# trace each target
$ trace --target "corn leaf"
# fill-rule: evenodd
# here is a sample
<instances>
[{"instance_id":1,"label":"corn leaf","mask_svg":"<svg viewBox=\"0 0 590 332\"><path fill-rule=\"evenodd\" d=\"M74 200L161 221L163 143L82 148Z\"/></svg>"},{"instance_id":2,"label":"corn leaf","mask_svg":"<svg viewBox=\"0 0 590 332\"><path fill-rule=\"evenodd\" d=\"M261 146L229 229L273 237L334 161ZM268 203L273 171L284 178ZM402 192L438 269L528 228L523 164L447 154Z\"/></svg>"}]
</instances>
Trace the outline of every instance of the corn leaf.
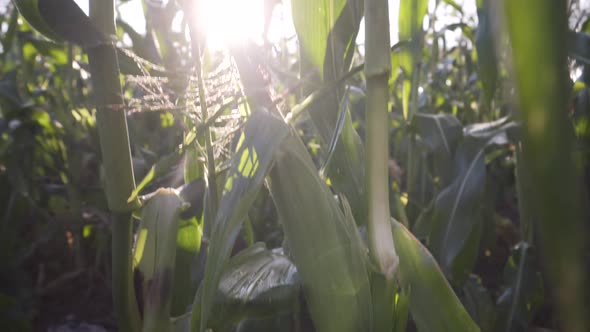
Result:
<instances>
[{"instance_id":1,"label":"corn leaf","mask_svg":"<svg viewBox=\"0 0 590 332\"><path fill-rule=\"evenodd\" d=\"M286 311L291 311L298 300L298 296L301 286L297 270L291 261L283 254L281 249L271 251L266 249L263 243L257 243L231 258L220 280L217 295L215 301L211 326L222 330L243 319L251 319L267 317Z\"/></svg>"},{"instance_id":2,"label":"corn leaf","mask_svg":"<svg viewBox=\"0 0 590 332\"><path fill-rule=\"evenodd\" d=\"M232 164L225 183L218 213L213 226L204 278L201 289L203 294L200 299L196 296L193 306L193 320L192 329L205 331L216 294L217 287L234 242L238 234L245 214L253 202L262 184L275 152L288 132L285 128L285 124L279 119L265 113L255 112L249 119L245 129L240 138Z\"/></svg>"},{"instance_id":3,"label":"corn leaf","mask_svg":"<svg viewBox=\"0 0 590 332\"><path fill-rule=\"evenodd\" d=\"M13 0L19 11L28 22L33 27L48 38L58 41L64 40L75 43L84 47L92 47L110 42L109 38L96 27L73 0Z\"/></svg>"},{"instance_id":4,"label":"corn leaf","mask_svg":"<svg viewBox=\"0 0 590 332\"><path fill-rule=\"evenodd\" d=\"M319 77L313 84L328 84L337 80L349 69L354 51L355 41L363 14L363 0L305 0L292 2L293 18L303 52L303 63L312 63ZM310 104L310 115L314 126L318 131L324 151L333 151L328 153L330 160L326 174L330 179L335 190L345 194L351 203L356 221L362 224L366 217L366 211L364 195L364 166L363 159L364 153L361 141L353 126L349 111L344 100L346 96L341 87L337 87L331 92Z\"/></svg>"},{"instance_id":5,"label":"corn leaf","mask_svg":"<svg viewBox=\"0 0 590 332\"><path fill-rule=\"evenodd\" d=\"M179 214L183 203L180 197L171 189L159 189L142 208L142 216L134 256L138 269L142 272L146 286L144 317L144 331L164 331L170 329L170 313L173 294L174 266L176 254L177 235L179 223Z\"/></svg>"},{"instance_id":6,"label":"corn leaf","mask_svg":"<svg viewBox=\"0 0 590 332\"><path fill-rule=\"evenodd\" d=\"M487 147L509 144L510 140L508 132L516 127L514 123L509 123L499 128L490 127L485 124L472 126L465 128L463 141L458 146L454 156L454 181L439 193L435 199L432 214L432 229L430 235L432 249L446 275L460 286L470 272L477 257L482 228L482 221L480 209L484 195L486 176L485 156Z\"/></svg>"},{"instance_id":7,"label":"corn leaf","mask_svg":"<svg viewBox=\"0 0 590 332\"><path fill-rule=\"evenodd\" d=\"M43 18L40 12L37 4L38 0L12 0L18 10L22 16L33 28L46 37L56 41L62 41L61 37L57 35L57 33L51 29L47 22Z\"/></svg>"},{"instance_id":8,"label":"corn leaf","mask_svg":"<svg viewBox=\"0 0 590 332\"><path fill-rule=\"evenodd\" d=\"M174 275L173 300L171 310L171 315L179 315L186 312L194 297L196 290L195 281L197 278L194 267L197 263L197 258L200 250L203 231L202 224L199 223L197 217L193 217L188 219L180 219L176 244L177 244Z\"/></svg>"},{"instance_id":9,"label":"corn leaf","mask_svg":"<svg viewBox=\"0 0 590 332\"><path fill-rule=\"evenodd\" d=\"M328 50L328 40L332 32L337 20L342 13L347 3L347 0L302 0L291 2L294 23L301 45L303 51L321 75L323 75L325 61L327 52L333 53ZM344 14L350 14L345 11Z\"/></svg>"},{"instance_id":10,"label":"corn leaf","mask_svg":"<svg viewBox=\"0 0 590 332\"><path fill-rule=\"evenodd\" d=\"M520 242L513 250L504 269L503 278L506 286L496 300L497 312L498 316L497 321L497 328L507 331L526 331L530 324L535 314L543 304L545 295L543 280L540 272L535 269L536 254L534 249L526 243Z\"/></svg>"},{"instance_id":11,"label":"corn leaf","mask_svg":"<svg viewBox=\"0 0 590 332\"><path fill-rule=\"evenodd\" d=\"M400 265L398 276L401 287L409 290L409 305L412 316L420 332L441 331L480 331L479 327L475 324L451 288L437 264L435 260L425 247L401 224L393 219L392 226L396 249L400 257Z\"/></svg>"},{"instance_id":12,"label":"corn leaf","mask_svg":"<svg viewBox=\"0 0 590 332\"><path fill-rule=\"evenodd\" d=\"M260 186L274 155L277 159L270 174L271 191L281 218L291 253L301 276L314 322L318 331L362 331L371 326L371 305L366 256L351 217L346 218L324 181L320 179L306 149L297 136L280 120L266 113L255 112L248 121L229 175L227 180L219 214L216 219L202 292L200 328L205 327L211 311L216 290L232 245L238 232L243 213L247 210ZM305 211L309 215L301 216Z\"/></svg>"},{"instance_id":13,"label":"corn leaf","mask_svg":"<svg viewBox=\"0 0 590 332\"><path fill-rule=\"evenodd\" d=\"M285 140L281 148L281 152L277 157L276 163L270 173L270 190L280 218L289 247L289 253L298 269L303 283L307 302L317 331L364 331L371 330L372 322L371 311L371 300L366 251L359 242L356 228L350 217L346 218L325 182L320 179L305 146L294 133Z\"/></svg>"},{"instance_id":14,"label":"corn leaf","mask_svg":"<svg viewBox=\"0 0 590 332\"><path fill-rule=\"evenodd\" d=\"M203 234L203 222L204 198L206 190L205 180L201 178L187 183L179 189L179 194L184 202L190 204L181 211L177 239L177 249L174 278L174 291L172 307L172 315L179 315L185 313L193 298L197 288L200 275L198 268L198 258L201 246L201 241Z\"/></svg>"},{"instance_id":15,"label":"corn leaf","mask_svg":"<svg viewBox=\"0 0 590 332\"><path fill-rule=\"evenodd\" d=\"M481 279L477 276L472 274L468 278L463 287L462 301L466 309L475 322L480 326L481 330L486 331L500 331L500 329L494 329L494 325L496 318L496 306L492 299L490 292L482 285ZM502 331L511 331L509 328Z\"/></svg>"},{"instance_id":16,"label":"corn leaf","mask_svg":"<svg viewBox=\"0 0 590 332\"><path fill-rule=\"evenodd\" d=\"M429 150L433 157L434 172L440 179L440 186L445 187L451 182L453 173L453 158L455 151L457 145L462 136L462 126L458 119L452 115L446 114L436 114L416 113L413 118L414 125L421 140L427 145Z\"/></svg>"},{"instance_id":17,"label":"corn leaf","mask_svg":"<svg viewBox=\"0 0 590 332\"><path fill-rule=\"evenodd\" d=\"M128 202L131 202L137 198L140 192L144 189L155 179L169 171L171 167L179 162L182 158L182 152L174 152L161 158L153 165L137 186L133 191L128 199Z\"/></svg>"}]
</instances>

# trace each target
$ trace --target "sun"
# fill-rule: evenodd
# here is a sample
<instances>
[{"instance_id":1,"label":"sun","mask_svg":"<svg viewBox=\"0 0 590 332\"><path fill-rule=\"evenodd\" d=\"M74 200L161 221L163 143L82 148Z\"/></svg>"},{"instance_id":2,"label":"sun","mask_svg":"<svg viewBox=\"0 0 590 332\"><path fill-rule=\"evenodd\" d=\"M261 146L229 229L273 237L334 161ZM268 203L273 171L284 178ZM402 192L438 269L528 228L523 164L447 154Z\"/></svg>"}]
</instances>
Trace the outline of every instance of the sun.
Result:
<instances>
[{"instance_id":1,"label":"sun","mask_svg":"<svg viewBox=\"0 0 590 332\"><path fill-rule=\"evenodd\" d=\"M205 5L203 9L204 13L196 13L204 21L203 26L206 32L208 48L212 50L219 50L241 42L249 40L260 43L263 39L264 25L264 0L206 0Z\"/></svg>"}]
</instances>

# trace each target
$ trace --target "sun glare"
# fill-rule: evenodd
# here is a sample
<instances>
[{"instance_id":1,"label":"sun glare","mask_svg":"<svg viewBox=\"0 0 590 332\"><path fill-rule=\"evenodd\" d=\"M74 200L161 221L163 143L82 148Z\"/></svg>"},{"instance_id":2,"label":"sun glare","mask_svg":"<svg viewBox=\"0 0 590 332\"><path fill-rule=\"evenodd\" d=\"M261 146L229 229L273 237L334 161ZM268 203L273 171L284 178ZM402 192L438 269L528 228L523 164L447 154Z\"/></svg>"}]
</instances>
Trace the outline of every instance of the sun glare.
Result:
<instances>
[{"instance_id":1,"label":"sun glare","mask_svg":"<svg viewBox=\"0 0 590 332\"><path fill-rule=\"evenodd\" d=\"M263 0L206 0L205 9L205 13L199 13L199 16L203 18L207 37L208 47L213 50L219 50L237 43L248 40L256 42L261 42L263 37L264 27L264 13Z\"/></svg>"}]
</instances>

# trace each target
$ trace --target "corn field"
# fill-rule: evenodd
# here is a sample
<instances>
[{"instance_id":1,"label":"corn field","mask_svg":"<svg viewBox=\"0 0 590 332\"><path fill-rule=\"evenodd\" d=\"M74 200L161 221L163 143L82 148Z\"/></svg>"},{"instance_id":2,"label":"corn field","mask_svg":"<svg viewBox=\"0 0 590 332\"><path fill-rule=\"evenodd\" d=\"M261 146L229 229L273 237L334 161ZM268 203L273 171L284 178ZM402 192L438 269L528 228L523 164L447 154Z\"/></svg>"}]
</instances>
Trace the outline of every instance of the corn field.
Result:
<instances>
[{"instance_id":1,"label":"corn field","mask_svg":"<svg viewBox=\"0 0 590 332\"><path fill-rule=\"evenodd\" d=\"M552 331L584 332L590 330L590 241L590 4L583 0L395 0L13 0L0 2L0 282L0 325L4 331L145 331L238 332L261 331L323 332Z\"/></svg>"}]
</instances>

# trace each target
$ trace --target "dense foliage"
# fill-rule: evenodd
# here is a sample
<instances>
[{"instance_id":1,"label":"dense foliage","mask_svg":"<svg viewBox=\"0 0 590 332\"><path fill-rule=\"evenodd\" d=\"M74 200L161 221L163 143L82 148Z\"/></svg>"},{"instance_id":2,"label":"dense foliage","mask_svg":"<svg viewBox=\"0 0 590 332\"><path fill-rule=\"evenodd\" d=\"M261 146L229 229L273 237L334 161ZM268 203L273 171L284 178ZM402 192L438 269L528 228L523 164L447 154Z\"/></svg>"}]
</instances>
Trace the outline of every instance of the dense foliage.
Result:
<instances>
[{"instance_id":1,"label":"dense foliage","mask_svg":"<svg viewBox=\"0 0 590 332\"><path fill-rule=\"evenodd\" d=\"M411 331L526 331L543 328L552 331L585 331L590 321L584 311L590 306L590 249L588 244L590 177L590 17L583 1L474 1L477 15L470 15L454 0L399 0L398 41L389 48L387 11L379 11L377 0L264 0L265 27L278 24L277 11L289 12L297 35L264 42L240 41L220 51L209 49L201 21L207 14L200 0L142 1L147 33L139 33L131 18L119 15L114 26L110 1L90 0L90 18L71 0L13 0L0 10L0 326L7 331L98 328L108 330L153 331ZM392 216L374 221L382 208ZM367 37L357 38L364 18ZM128 1L115 1L116 10Z\"/></svg>"}]
</instances>

